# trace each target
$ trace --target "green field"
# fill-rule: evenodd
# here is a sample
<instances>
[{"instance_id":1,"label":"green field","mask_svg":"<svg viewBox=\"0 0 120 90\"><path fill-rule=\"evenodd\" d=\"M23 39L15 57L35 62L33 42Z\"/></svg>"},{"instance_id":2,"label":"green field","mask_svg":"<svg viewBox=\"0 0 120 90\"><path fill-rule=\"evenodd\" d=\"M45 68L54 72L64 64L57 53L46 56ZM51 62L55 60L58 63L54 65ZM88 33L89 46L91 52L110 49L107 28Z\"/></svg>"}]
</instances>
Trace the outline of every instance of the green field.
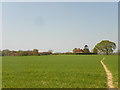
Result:
<instances>
[{"instance_id":1,"label":"green field","mask_svg":"<svg viewBox=\"0 0 120 90\"><path fill-rule=\"evenodd\" d=\"M111 72L113 76L113 83L115 87L118 87L118 56L106 56L105 60L104 61L104 62L108 68Z\"/></svg>"},{"instance_id":2,"label":"green field","mask_svg":"<svg viewBox=\"0 0 120 90\"><path fill-rule=\"evenodd\" d=\"M0 55L0 90L2 87L2 57Z\"/></svg>"},{"instance_id":3,"label":"green field","mask_svg":"<svg viewBox=\"0 0 120 90\"><path fill-rule=\"evenodd\" d=\"M59 56L55 55L57 56L7 56L3 57L3 88L106 88L107 86L107 84L106 75L102 66L100 63L100 60L105 56L97 55L72 55L63 55ZM117 73L117 56L107 56L105 61L104 61L113 74L114 78L114 80L116 83L118 79L117 78L118 74ZM118 86L115 83L116 87Z\"/></svg>"}]
</instances>

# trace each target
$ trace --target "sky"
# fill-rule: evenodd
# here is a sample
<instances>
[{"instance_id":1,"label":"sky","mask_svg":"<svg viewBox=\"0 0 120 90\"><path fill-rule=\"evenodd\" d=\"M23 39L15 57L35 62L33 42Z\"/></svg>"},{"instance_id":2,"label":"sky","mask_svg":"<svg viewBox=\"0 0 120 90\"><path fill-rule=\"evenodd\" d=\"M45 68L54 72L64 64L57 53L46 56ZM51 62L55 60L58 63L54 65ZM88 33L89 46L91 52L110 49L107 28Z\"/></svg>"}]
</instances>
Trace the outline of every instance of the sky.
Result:
<instances>
[{"instance_id":1,"label":"sky","mask_svg":"<svg viewBox=\"0 0 120 90\"><path fill-rule=\"evenodd\" d=\"M47 51L51 49L55 52L65 52L72 51L74 47L75 48L79 48L83 49L84 45L88 45L90 50L91 51L97 43L101 41L102 40L109 40L114 42L118 45L118 9L117 2L55 2L15 2L4 2L2 5L2 16L3 14L2 21L2 25L3 29L2 34L2 48L4 49L17 50L27 50L38 49L41 51Z\"/></svg>"},{"instance_id":2,"label":"sky","mask_svg":"<svg viewBox=\"0 0 120 90\"><path fill-rule=\"evenodd\" d=\"M0 1L0 50L2 47L2 3Z\"/></svg>"}]
</instances>

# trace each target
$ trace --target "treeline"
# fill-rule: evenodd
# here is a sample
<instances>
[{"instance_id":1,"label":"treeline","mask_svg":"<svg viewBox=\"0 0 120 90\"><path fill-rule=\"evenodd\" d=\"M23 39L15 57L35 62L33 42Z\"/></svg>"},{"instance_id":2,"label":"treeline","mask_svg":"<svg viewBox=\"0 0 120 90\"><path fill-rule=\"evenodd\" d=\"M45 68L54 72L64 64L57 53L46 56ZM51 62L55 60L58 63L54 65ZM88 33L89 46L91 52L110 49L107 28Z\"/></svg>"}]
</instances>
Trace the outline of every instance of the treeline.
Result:
<instances>
[{"instance_id":1,"label":"treeline","mask_svg":"<svg viewBox=\"0 0 120 90\"><path fill-rule=\"evenodd\" d=\"M38 55L38 51L39 50L35 49L32 51L28 51L30 50L26 51L21 50L17 51L12 50L12 51L8 49L3 50L1 52L3 53L0 55L5 56L33 56L31 55L37 56Z\"/></svg>"},{"instance_id":2,"label":"treeline","mask_svg":"<svg viewBox=\"0 0 120 90\"><path fill-rule=\"evenodd\" d=\"M90 52L87 44L86 46L85 44L84 49L76 48L73 49L72 52L68 52L60 53L62 52L57 53L53 53L53 50L49 50L46 52L39 52L39 50L37 49L29 50L25 51L21 50L17 51L12 50L12 51L8 49L7 49L0 51L1 52L1 56L35 56L48 55L85 55L98 54L96 53Z\"/></svg>"},{"instance_id":3,"label":"treeline","mask_svg":"<svg viewBox=\"0 0 120 90\"><path fill-rule=\"evenodd\" d=\"M34 56L49 55L86 55L101 54L109 55L116 54L120 54L120 51L116 52L118 53L113 53L113 52L116 48L116 44L115 43L108 40L102 40L101 42L96 44L91 53L88 46L89 45L85 45L83 49L77 48L75 48L71 51L73 52L58 53L53 53L53 51L52 50L48 50L48 52L39 52L39 50L37 49L29 50L25 51L21 50L17 51L13 51L6 49L7 50L3 50L1 51L0 49L0 56Z\"/></svg>"},{"instance_id":4,"label":"treeline","mask_svg":"<svg viewBox=\"0 0 120 90\"><path fill-rule=\"evenodd\" d=\"M53 53L49 51L50 52L39 52L38 49L29 50L25 51L21 50L17 51L12 51L7 49L5 50L0 51L1 54L0 55L3 56L36 56L45 55L49 55Z\"/></svg>"},{"instance_id":5,"label":"treeline","mask_svg":"<svg viewBox=\"0 0 120 90\"><path fill-rule=\"evenodd\" d=\"M88 55L95 54L97 53L87 52L89 53L83 52L75 52L74 48L73 51L74 52L68 52L60 53L62 52L57 53L53 53L52 50L50 50L47 52L39 52L38 49L30 50L25 51L21 50L17 51L13 51L6 49L1 51L0 52L1 53L0 56L35 56L48 55ZM76 48L76 50L77 50L77 49Z\"/></svg>"}]
</instances>

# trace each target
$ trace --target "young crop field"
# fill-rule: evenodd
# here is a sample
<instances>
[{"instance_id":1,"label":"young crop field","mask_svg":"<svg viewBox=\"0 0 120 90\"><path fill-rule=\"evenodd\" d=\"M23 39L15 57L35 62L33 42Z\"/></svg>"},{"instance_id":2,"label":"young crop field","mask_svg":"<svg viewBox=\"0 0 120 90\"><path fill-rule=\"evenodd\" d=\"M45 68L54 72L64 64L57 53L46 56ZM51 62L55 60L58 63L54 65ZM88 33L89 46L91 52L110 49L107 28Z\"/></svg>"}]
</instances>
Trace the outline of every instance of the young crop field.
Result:
<instances>
[{"instance_id":1,"label":"young crop field","mask_svg":"<svg viewBox=\"0 0 120 90\"><path fill-rule=\"evenodd\" d=\"M111 72L113 76L113 85L116 87L118 87L118 56L106 56L104 62L108 68Z\"/></svg>"},{"instance_id":2,"label":"young crop field","mask_svg":"<svg viewBox=\"0 0 120 90\"><path fill-rule=\"evenodd\" d=\"M107 85L106 74L100 62L101 60L104 56L100 55L56 55L52 55L50 56L7 56L3 57L2 62L3 60L3 68L2 66L3 71L2 76L3 74L3 88L107 88ZM117 66L118 68L117 56L106 56L105 60L104 61L106 65L112 73L114 78L113 78L115 82L114 84L116 88L117 86L116 82L118 81L117 75L118 77L118 72Z\"/></svg>"}]
</instances>

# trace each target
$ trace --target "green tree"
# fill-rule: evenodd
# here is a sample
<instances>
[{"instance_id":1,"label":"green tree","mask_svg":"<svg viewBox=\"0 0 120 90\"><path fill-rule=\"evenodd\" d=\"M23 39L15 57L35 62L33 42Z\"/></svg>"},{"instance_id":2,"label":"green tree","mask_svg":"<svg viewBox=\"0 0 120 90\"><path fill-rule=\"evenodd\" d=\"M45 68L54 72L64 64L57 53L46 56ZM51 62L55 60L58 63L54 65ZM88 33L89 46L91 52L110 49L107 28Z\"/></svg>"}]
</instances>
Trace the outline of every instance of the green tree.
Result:
<instances>
[{"instance_id":1,"label":"green tree","mask_svg":"<svg viewBox=\"0 0 120 90\"><path fill-rule=\"evenodd\" d=\"M34 49L33 51L33 55L37 56L36 55L38 56L38 49Z\"/></svg>"},{"instance_id":2,"label":"green tree","mask_svg":"<svg viewBox=\"0 0 120 90\"><path fill-rule=\"evenodd\" d=\"M0 49L0 56L2 56L2 51Z\"/></svg>"},{"instance_id":3,"label":"green tree","mask_svg":"<svg viewBox=\"0 0 120 90\"><path fill-rule=\"evenodd\" d=\"M120 50L118 50L118 55L120 55Z\"/></svg>"},{"instance_id":4,"label":"green tree","mask_svg":"<svg viewBox=\"0 0 120 90\"><path fill-rule=\"evenodd\" d=\"M112 54L110 53L114 53L113 52L116 48L116 44L115 43L108 40L102 40L102 41L95 46L95 47L98 51L99 53L103 53L107 55Z\"/></svg>"},{"instance_id":5,"label":"green tree","mask_svg":"<svg viewBox=\"0 0 120 90\"><path fill-rule=\"evenodd\" d=\"M84 53L90 53L88 46L89 45L85 45L83 51L84 49Z\"/></svg>"},{"instance_id":6,"label":"green tree","mask_svg":"<svg viewBox=\"0 0 120 90\"><path fill-rule=\"evenodd\" d=\"M18 56L27 56L27 53L25 51L19 50L18 52Z\"/></svg>"},{"instance_id":7,"label":"green tree","mask_svg":"<svg viewBox=\"0 0 120 90\"><path fill-rule=\"evenodd\" d=\"M48 50L48 53L51 54L53 53L53 50Z\"/></svg>"},{"instance_id":8,"label":"green tree","mask_svg":"<svg viewBox=\"0 0 120 90\"><path fill-rule=\"evenodd\" d=\"M53 50L48 50L49 53L53 53Z\"/></svg>"},{"instance_id":9,"label":"green tree","mask_svg":"<svg viewBox=\"0 0 120 90\"><path fill-rule=\"evenodd\" d=\"M98 54L98 51L95 47L93 50L93 53Z\"/></svg>"},{"instance_id":10,"label":"green tree","mask_svg":"<svg viewBox=\"0 0 120 90\"><path fill-rule=\"evenodd\" d=\"M11 51L7 49L6 49L2 51L2 56L9 56L9 54Z\"/></svg>"}]
</instances>

